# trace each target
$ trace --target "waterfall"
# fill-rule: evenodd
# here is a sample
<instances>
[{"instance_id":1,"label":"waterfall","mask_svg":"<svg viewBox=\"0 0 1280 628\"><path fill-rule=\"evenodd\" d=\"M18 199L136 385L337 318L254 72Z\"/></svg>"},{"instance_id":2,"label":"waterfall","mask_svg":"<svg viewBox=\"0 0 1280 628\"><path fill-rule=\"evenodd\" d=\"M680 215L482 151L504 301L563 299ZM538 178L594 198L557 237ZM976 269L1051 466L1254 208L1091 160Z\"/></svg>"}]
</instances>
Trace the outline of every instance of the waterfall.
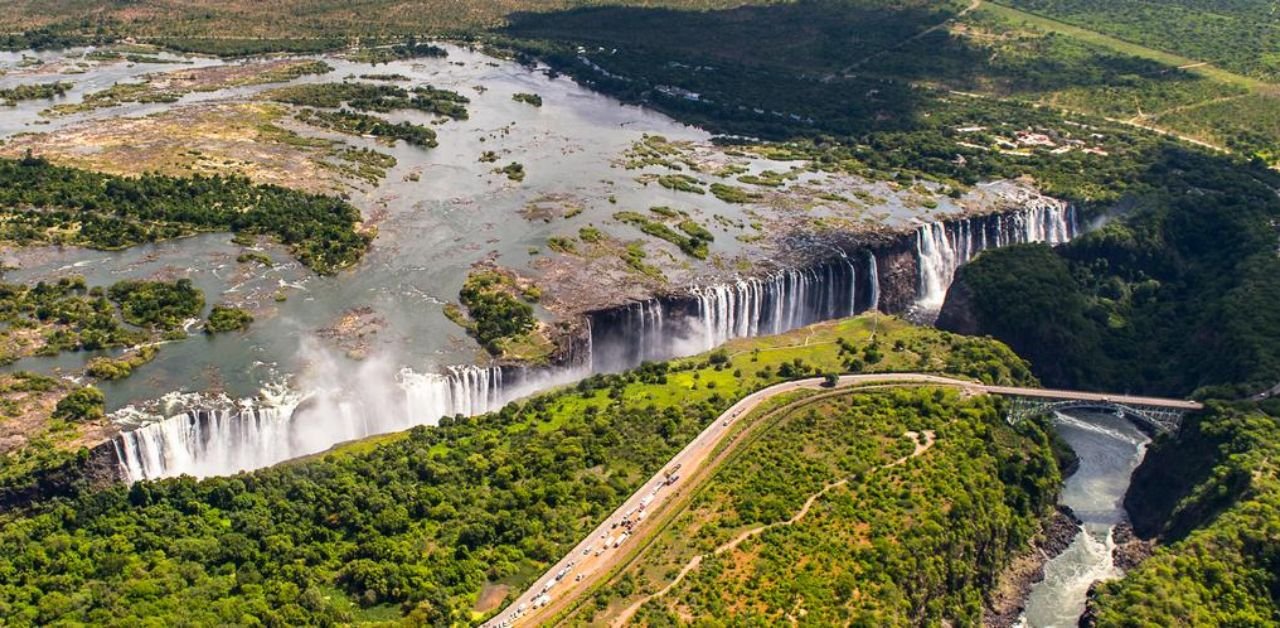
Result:
<instances>
[{"instance_id":1,"label":"waterfall","mask_svg":"<svg viewBox=\"0 0 1280 628\"><path fill-rule=\"evenodd\" d=\"M355 390L339 392L318 391L303 399L293 396L267 401L245 401L235 404L217 403L167 416L152 416L141 427L118 434L113 444L120 463L131 481L188 474L198 477L227 474L259 468L328 449L337 443L421 425L435 425L444 416L481 414L500 408L508 397L502 369L496 367L454 366L442 374L417 373L407 369L400 372L396 387L361 381Z\"/></svg>"},{"instance_id":2,"label":"waterfall","mask_svg":"<svg viewBox=\"0 0 1280 628\"><path fill-rule=\"evenodd\" d=\"M710 350L732 339L780 333L817 322L849 316L866 309L879 300L875 270L870 271L872 290L870 300L858 293L857 279L860 272L867 272L841 251L837 257L809 268L779 270L760 277L747 277L691 289L688 296L651 299L590 316L592 366L594 371L607 372L631 368L647 360L663 360Z\"/></svg>"},{"instance_id":3,"label":"waterfall","mask_svg":"<svg viewBox=\"0 0 1280 628\"><path fill-rule=\"evenodd\" d=\"M584 337L569 348L572 365L533 371L472 366L452 367L441 373L366 371L331 366L327 386L307 387L308 395L282 394L256 401L196 399L183 401L184 411L132 413L138 428L119 434L112 445L130 481L188 474L200 477L250 470L326 450L338 443L422 425L435 425L444 416L481 414L498 409L506 402L555 383L570 382L588 372L609 372L632 368L646 361L664 360L708 351L732 339L778 333L880 307L881 293L879 262L874 252L866 251L864 263L839 250L830 260L807 268L782 270L692 289L684 295L651 299L588 315ZM1018 212L923 224L912 235L918 269L915 311L936 314L958 267L986 249L1021 242L1065 243L1077 234L1076 217L1071 207L1040 197L1029 199ZM859 272L868 277L864 291L858 291Z\"/></svg>"},{"instance_id":4,"label":"waterfall","mask_svg":"<svg viewBox=\"0 0 1280 628\"><path fill-rule=\"evenodd\" d=\"M879 310L880 290L878 264L875 254L871 251L867 251L867 258L870 288L869 289L870 295L869 310Z\"/></svg>"},{"instance_id":5,"label":"waterfall","mask_svg":"<svg viewBox=\"0 0 1280 628\"><path fill-rule=\"evenodd\" d=\"M914 309L918 318L932 320L942 306L957 269L986 249L1023 243L1042 242L1054 245L1070 241L1078 232L1076 213L1072 206L1043 197L1029 198L1024 208L1012 213L972 217L950 222L934 222L918 226L914 238L918 271L916 300Z\"/></svg>"}]
</instances>

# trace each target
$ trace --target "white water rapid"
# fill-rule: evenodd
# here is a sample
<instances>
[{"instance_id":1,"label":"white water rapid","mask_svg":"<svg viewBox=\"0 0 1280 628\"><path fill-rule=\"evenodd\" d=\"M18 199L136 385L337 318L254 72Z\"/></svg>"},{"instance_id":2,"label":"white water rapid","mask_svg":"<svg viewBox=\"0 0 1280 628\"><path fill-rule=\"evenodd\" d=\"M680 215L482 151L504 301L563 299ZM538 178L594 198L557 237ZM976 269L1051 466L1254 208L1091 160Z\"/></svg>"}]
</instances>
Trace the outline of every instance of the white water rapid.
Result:
<instances>
[{"instance_id":1,"label":"white water rapid","mask_svg":"<svg viewBox=\"0 0 1280 628\"><path fill-rule=\"evenodd\" d=\"M1119 577L1123 573L1115 566L1112 552L1115 547L1113 536L1114 527L1125 518L1122 502L1133 471L1142 460L1149 440L1140 430L1125 419L1106 414L1056 414L1054 423L1059 435L1071 446L1079 458L1079 469L1066 481L1060 501L1072 509L1082 522L1080 533L1063 552L1045 564L1043 580L1033 586L1019 625L1025 628L1074 628L1085 608L1088 589L1096 581Z\"/></svg>"}]
</instances>

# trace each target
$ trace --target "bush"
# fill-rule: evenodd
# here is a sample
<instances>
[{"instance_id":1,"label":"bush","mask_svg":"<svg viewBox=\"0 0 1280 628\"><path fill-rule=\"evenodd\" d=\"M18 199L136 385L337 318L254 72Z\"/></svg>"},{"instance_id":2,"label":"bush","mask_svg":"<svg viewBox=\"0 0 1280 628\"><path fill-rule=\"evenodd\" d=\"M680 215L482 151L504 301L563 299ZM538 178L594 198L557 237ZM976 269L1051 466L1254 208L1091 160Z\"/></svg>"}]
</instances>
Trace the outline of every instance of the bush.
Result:
<instances>
[{"instance_id":1,"label":"bush","mask_svg":"<svg viewBox=\"0 0 1280 628\"><path fill-rule=\"evenodd\" d=\"M245 330L254 321L254 317L246 310L241 308L221 305L214 305L204 327L204 333L209 334L231 331Z\"/></svg>"},{"instance_id":2,"label":"bush","mask_svg":"<svg viewBox=\"0 0 1280 628\"><path fill-rule=\"evenodd\" d=\"M98 388L91 386L84 386L73 391L58 402L52 415L54 418L74 422L81 422L99 419L105 416L105 396Z\"/></svg>"}]
</instances>

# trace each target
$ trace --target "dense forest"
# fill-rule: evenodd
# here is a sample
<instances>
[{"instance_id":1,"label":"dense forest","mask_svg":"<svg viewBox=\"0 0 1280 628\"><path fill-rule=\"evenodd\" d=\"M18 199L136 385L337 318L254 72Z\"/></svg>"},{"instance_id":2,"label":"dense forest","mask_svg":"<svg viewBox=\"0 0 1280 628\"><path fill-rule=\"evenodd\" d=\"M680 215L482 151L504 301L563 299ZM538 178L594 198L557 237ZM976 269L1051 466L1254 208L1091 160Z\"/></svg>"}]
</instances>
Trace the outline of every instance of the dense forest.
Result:
<instances>
[{"instance_id":1,"label":"dense forest","mask_svg":"<svg viewBox=\"0 0 1280 628\"><path fill-rule=\"evenodd\" d=\"M1046 383L1059 386L1141 391L1175 395L1199 394L1230 397L1255 394L1280 382L1280 312L1270 304L1280 302L1280 259L1276 258L1280 203L1274 191L1280 180L1275 173L1184 151L1168 151L1142 175L1103 226L1054 251L1042 246L1014 247L985 253L959 272L939 324L1002 338L1029 359ZM1012 303L1008 294L1021 295Z\"/></svg>"},{"instance_id":2,"label":"dense forest","mask_svg":"<svg viewBox=\"0 0 1280 628\"><path fill-rule=\"evenodd\" d=\"M488 582L523 586L742 393L780 380L784 369L792 375L837 368L847 347L884 342L886 355L868 370L900 370L922 359L957 374L997 382L1027 382L1026 365L1000 344L916 328L886 317L872 316L800 330L780 337L733 343L732 351L668 364L651 364L626 374L592 377L570 388L540 395L476 419L445 417L438 428L422 427L317 457L247 474L202 480L180 478L84 492L0 516L0 612L13 626L70 622L257 623L295 625L397 618L434 625L476 621L472 605Z\"/></svg>"},{"instance_id":3,"label":"dense forest","mask_svg":"<svg viewBox=\"0 0 1280 628\"><path fill-rule=\"evenodd\" d=\"M289 247L302 263L321 274L330 274L358 262L366 251L371 236L357 231L360 211L341 199L295 191L278 186L254 184L244 177L226 176L179 178L160 175L144 175L133 179L53 165L38 157L29 156L20 160L0 159L0 210L6 219L0 229L0 239L18 244L41 243L77 244L104 249L115 249L207 231L235 231L273 235Z\"/></svg>"},{"instance_id":4,"label":"dense forest","mask_svg":"<svg viewBox=\"0 0 1280 628\"><path fill-rule=\"evenodd\" d=\"M1274 90L1248 77L1199 69L1192 63L1119 42L1057 32L993 4L956 18L958 4L903 1L790 3L692 14L675 10L597 7L547 14L520 14L505 31L509 45L592 87L628 101L641 102L724 134L778 140L805 138L843 139L858 145L886 132L929 129L935 110L952 108L958 92L1048 106L1033 124L1050 124L1060 110L1111 117L1127 123L1154 126L1274 161L1280 153L1280 127L1273 121ZM1029 119L988 103L992 117ZM804 33L803 46L794 44L796 33Z\"/></svg>"},{"instance_id":5,"label":"dense forest","mask_svg":"<svg viewBox=\"0 0 1280 628\"><path fill-rule=\"evenodd\" d=\"M477 342L494 356L503 356L511 344L522 342L535 329L537 322L531 302L536 302L538 295L536 291L525 290L516 284L512 276L492 270L480 269L469 274L459 294L459 300L463 309L449 308L445 313L456 323L462 325Z\"/></svg>"}]
</instances>

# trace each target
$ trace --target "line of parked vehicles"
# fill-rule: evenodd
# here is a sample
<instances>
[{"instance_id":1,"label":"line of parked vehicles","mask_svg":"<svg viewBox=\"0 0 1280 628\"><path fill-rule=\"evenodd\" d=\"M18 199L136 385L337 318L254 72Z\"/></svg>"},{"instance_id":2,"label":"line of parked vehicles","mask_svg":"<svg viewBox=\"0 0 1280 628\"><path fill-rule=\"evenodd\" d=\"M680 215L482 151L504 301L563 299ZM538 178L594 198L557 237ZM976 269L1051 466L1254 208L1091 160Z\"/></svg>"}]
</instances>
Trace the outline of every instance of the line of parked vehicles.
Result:
<instances>
[{"instance_id":1,"label":"line of parked vehicles","mask_svg":"<svg viewBox=\"0 0 1280 628\"><path fill-rule=\"evenodd\" d=\"M607 550L618 548L631 537L635 526L645 519L648 514L647 506L653 502L661 490L674 484L680 477L678 472L682 465L678 463L665 471L663 480L654 486L640 501L640 505L625 512L620 519L611 525L611 531L621 528L620 533L606 532L598 536L602 542L598 548L595 544L588 545L580 554L584 557L592 555L599 557ZM551 590L570 573L577 564L578 558L568 561L566 566L545 582L539 594L529 603L520 603L509 614L496 624L491 624L497 628L508 628L528 611L543 608L551 602ZM578 582L585 578L586 574L580 572L573 581Z\"/></svg>"}]
</instances>

